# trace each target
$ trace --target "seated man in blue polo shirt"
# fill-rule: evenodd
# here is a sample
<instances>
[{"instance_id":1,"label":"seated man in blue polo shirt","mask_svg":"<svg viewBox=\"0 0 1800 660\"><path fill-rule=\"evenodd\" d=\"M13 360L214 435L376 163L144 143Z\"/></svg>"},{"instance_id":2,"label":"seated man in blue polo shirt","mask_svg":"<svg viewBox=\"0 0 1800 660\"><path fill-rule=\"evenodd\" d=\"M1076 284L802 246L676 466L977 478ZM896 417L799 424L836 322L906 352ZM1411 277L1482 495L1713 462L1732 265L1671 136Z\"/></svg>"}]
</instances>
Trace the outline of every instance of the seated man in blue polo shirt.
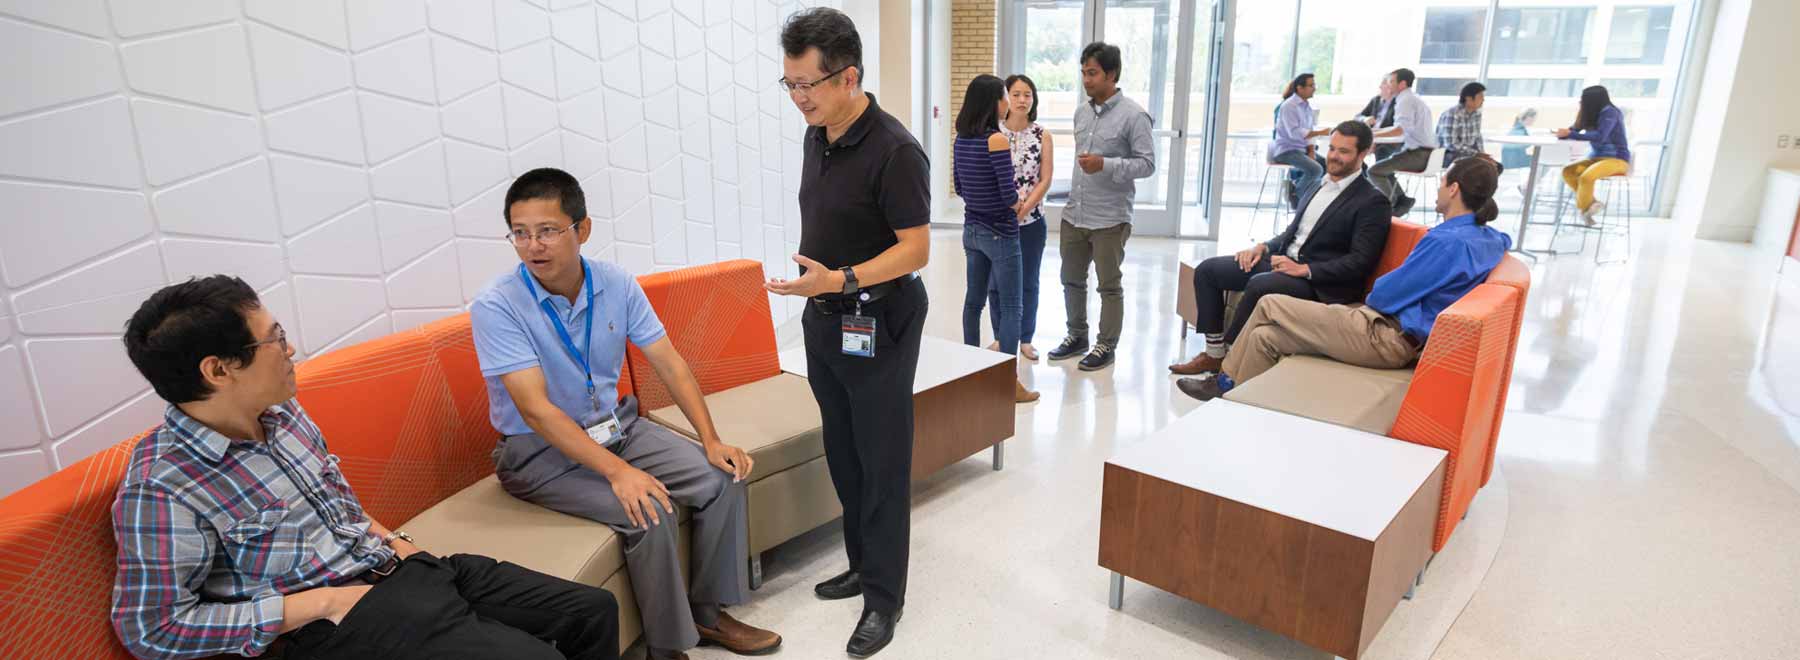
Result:
<instances>
[{"instance_id":1,"label":"seated man in blue polo shirt","mask_svg":"<svg viewBox=\"0 0 1800 660\"><path fill-rule=\"evenodd\" d=\"M1209 377L1180 379L1176 387L1193 398L1208 401L1269 370L1283 357L1291 355L1321 355L1353 365L1375 368L1402 368L1417 360L1439 314L1485 280L1512 244L1509 236L1487 225L1499 214L1492 199L1498 183L1499 165L1483 154L1456 161L1443 175L1436 208L1446 219L1423 237L1401 266L1378 279L1363 305L1330 305L1277 294L1261 298L1226 358L1221 371Z\"/></svg>"},{"instance_id":2,"label":"seated man in blue polo shirt","mask_svg":"<svg viewBox=\"0 0 1800 660\"><path fill-rule=\"evenodd\" d=\"M545 167L522 174L506 193L504 213L510 239L522 263L495 278L473 301L471 312L475 344L489 396L491 423L505 436L495 452L496 474L508 493L541 506L606 524L624 536L625 557L652 658L686 658L684 650L706 642L743 654L770 652L782 642L779 635L743 624L720 609L745 600L747 543L745 480L754 465L746 452L720 441L694 375L672 345L636 279L617 266L584 258L579 251L593 229L579 183L566 172ZM702 439L698 444L639 416L635 397L618 398L616 390L627 340L640 348ZM676 503L693 510L691 585L683 579L678 552Z\"/></svg>"}]
</instances>

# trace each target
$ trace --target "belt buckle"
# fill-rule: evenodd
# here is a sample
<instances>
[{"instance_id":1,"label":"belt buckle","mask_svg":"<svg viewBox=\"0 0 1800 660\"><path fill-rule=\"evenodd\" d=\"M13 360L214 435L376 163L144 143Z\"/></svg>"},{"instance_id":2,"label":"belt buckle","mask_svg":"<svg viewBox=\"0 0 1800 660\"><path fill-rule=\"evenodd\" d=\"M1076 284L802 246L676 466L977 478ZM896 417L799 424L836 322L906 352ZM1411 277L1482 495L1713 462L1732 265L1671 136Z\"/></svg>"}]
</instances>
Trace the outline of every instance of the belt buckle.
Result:
<instances>
[{"instance_id":1,"label":"belt buckle","mask_svg":"<svg viewBox=\"0 0 1800 660\"><path fill-rule=\"evenodd\" d=\"M381 582L393 574L397 569L400 562L394 557L390 556L388 559L378 566L372 567L362 576L364 582L372 585Z\"/></svg>"}]
</instances>

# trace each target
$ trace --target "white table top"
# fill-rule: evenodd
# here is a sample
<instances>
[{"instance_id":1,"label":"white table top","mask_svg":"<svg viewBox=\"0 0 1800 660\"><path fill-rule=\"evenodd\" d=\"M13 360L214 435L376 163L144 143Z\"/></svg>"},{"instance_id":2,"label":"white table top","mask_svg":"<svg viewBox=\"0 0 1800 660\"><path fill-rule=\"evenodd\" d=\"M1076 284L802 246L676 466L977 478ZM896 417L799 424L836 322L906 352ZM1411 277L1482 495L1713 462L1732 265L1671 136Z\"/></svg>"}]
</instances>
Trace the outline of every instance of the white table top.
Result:
<instances>
[{"instance_id":1,"label":"white table top","mask_svg":"<svg viewBox=\"0 0 1800 660\"><path fill-rule=\"evenodd\" d=\"M1115 455L1108 463L1373 542L1448 454L1442 450L1217 398Z\"/></svg>"},{"instance_id":2,"label":"white table top","mask_svg":"<svg viewBox=\"0 0 1800 660\"><path fill-rule=\"evenodd\" d=\"M922 338L919 364L915 375L913 391L915 395L957 379L1015 359L1013 356L931 336L926 336ZM807 363L803 345L779 352L778 360L783 371L803 377L807 376Z\"/></svg>"},{"instance_id":3,"label":"white table top","mask_svg":"<svg viewBox=\"0 0 1800 660\"><path fill-rule=\"evenodd\" d=\"M1562 143L1573 145L1587 145L1588 143L1578 140L1569 140L1557 138L1553 135L1545 134L1518 135L1513 134L1495 134L1484 136L1484 140L1491 143L1524 145L1547 146Z\"/></svg>"}]
</instances>

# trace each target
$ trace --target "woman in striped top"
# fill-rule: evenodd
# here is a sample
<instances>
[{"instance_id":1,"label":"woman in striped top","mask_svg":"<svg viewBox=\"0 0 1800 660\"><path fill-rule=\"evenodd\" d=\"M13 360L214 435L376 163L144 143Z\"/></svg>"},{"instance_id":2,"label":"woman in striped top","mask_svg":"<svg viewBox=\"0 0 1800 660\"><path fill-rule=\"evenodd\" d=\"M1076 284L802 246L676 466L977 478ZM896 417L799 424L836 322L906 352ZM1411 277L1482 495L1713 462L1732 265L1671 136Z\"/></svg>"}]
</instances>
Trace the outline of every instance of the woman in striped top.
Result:
<instances>
[{"instance_id":1,"label":"woman in striped top","mask_svg":"<svg viewBox=\"0 0 1800 660\"><path fill-rule=\"evenodd\" d=\"M996 282L1000 292L1000 320L995 330L1002 353L1017 354L1022 309L1022 269L1019 229L1015 208L1019 201L1010 143L998 127L1009 111L1004 82L996 76L983 74L970 82L957 118L953 160L953 180L956 192L965 202L963 243L967 262L967 286L962 320L965 345L979 346L982 314L991 281ZM1035 400L1039 396L1016 381L1015 397L1020 403Z\"/></svg>"}]
</instances>

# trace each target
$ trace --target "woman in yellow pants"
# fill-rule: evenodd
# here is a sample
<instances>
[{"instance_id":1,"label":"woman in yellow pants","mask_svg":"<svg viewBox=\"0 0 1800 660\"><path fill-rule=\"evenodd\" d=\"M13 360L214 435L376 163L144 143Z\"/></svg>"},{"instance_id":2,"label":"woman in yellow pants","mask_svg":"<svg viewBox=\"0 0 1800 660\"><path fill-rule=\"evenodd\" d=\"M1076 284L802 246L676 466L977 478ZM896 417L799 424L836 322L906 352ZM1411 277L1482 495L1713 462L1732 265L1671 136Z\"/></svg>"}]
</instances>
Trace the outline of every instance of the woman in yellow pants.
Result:
<instances>
[{"instance_id":1,"label":"woman in yellow pants","mask_svg":"<svg viewBox=\"0 0 1800 660\"><path fill-rule=\"evenodd\" d=\"M1576 192L1576 204L1584 223L1592 227L1596 222L1594 218L1604 210L1605 204L1594 199L1595 182L1605 177L1626 175L1630 168L1630 154L1624 126L1622 111L1612 103L1605 87L1597 85L1583 89L1576 121L1572 127L1556 130L1557 137L1591 142L1589 158L1569 164L1561 171L1565 183Z\"/></svg>"}]
</instances>

